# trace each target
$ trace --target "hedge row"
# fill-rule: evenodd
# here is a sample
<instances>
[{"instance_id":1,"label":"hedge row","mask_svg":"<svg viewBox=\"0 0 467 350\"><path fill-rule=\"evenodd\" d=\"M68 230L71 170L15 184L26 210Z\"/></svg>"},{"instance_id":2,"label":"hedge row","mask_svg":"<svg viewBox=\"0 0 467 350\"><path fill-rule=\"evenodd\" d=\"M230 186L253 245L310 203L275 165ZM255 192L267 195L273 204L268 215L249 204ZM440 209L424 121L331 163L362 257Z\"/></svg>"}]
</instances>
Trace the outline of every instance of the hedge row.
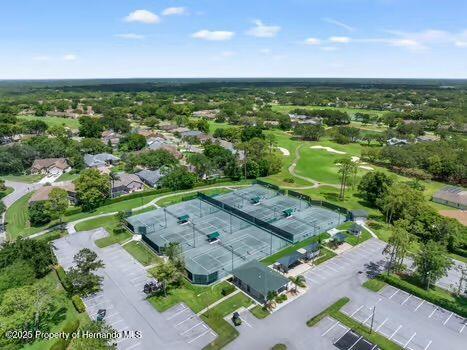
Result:
<instances>
[{"instance_id":1,"label":"hedge row","mask_svg":"<svg viewBox=\"0 0 467 350\"><path fill-rule=\"evenodd\" d=\"M83 301L79 295L73 295L71 299L76 310L80 313L82 313L86 311L86 307Z\"/></svg>"},{"instance_id":2,"label":"hedge row","mask_svg":"<svg viewBox=\"0 0 467 350\"><path fill-rule=\"evenodd\" d=\"M68 337L68 340L64 337L59 339L51 346L49 350L65 350L67 349L72 338L73 337ZM67 322L62 329L61 332L69 334L76 332L80 324L79 320L75 318L75 320Z\"/></svg>"},{"instance_id":3,"label":"hedge row","mask_svg":"<svg viewBox=\"0 0 467 350\"><path fill-rule=\"evenodd\" d=\"M443 297L438 294L433 292L429 290L428 291L414 285L398 277L393 275L382 274L377 277L378 279L387 283L402 290L412 294L418 297L428 301L445 309L453 312L463 317L467 317L467 300L461 297L460 301L451 300Z\"/></svg>"},{"instance_id":4,"label":"hedge row","mask_svg":"<svg viewBox=\"0 0 467 350\"><path fill-rule=\"evenodd\" d=\"M65 271L61 265L57 265L55 268L55 270L60 281L64 289L69 292L71 289L71 284Z\"/></svg>"}]
</instances>

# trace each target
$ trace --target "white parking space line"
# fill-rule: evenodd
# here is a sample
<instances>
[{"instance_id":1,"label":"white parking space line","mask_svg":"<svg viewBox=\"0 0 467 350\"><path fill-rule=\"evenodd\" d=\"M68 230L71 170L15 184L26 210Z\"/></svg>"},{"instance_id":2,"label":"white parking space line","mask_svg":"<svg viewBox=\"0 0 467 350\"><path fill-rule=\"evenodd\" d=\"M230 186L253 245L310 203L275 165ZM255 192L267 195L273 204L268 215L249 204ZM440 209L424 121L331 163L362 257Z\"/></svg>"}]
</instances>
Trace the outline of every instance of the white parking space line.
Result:
<instances>
[{"instance_id":1,"label":"white parking space line","mask_svg":"<svg viewBox=\"0 0 467 350\"><path fill-rule=\"evenodd\" d=\"M404 348L404 349L407 348L407 347L410 342L415 337L416 333L415 331L413 334L407 342L405 343Z\"/></svg>"},{"instance_id":2,"label":"white parking space line","mask_svg":"<svg viewBox=\"0 0 467 350\"><path fill-rule=\"evenodd\" d=\"M340 323L338 322L335 323L330 327L323 333L321 334L322 338L324 336L337 325Z\"/></svg>"},{"instance_id":3,"label":"white parking space line","mask_svg":"<svg viewBox=\"0 0 467 350\"><path fill-rule=\"evenodd\" d=\"M424 304L425 300L422 300L419 305L415 308L414 312L418 310L419 307L423 304Z\"/></svg>"},{"instance_id":4,"label":"white parking space line","mask_svg":"<svg viewBox=\"0 0 467 350\"><path fill-rule=\"evenodd\" d=\"M432 342L432 340L430 340L424 349L425 350L427 350L431 344Z\"/></svg>"},{"instance_id":5,"label":"white parking space line","mask_svg":"<svg viewBox=\"0 0 467 350\"><path fill-rule=\"evenodd\" d=\"M447 319L443 322L443 325L447 325L446 324L453 315L454 314L452 311L451 313Z\"/></svg>"},{"instance_id":6,"label":"white parking space line","mask_svg":"<svg viewBox=\"0 0 467 350\"><path fill-rule=\"evenodd\" d=\"M438 310L438 307L436 307L431 313L428 317L429 318L431 318L434 313Z\"/></svg>"},{"instance_id":7,"label":"white parking space line","mask_svg":"<svg viewBox=\"0 0 467 350\"><path fill-rule=\"evenodd\" d=\"M323 265L322 264L323 268L327 268L333 271L334 272L340 272L338 270L333 268L329 266L328 267L328 263L327 265Z\"/></svg>"},{"instance_id":8,"label":"white parking space line","mask_svg":"<svg viewBox=\"0 0 467 350\"><path fill-rule=\"evenodd\" d=\"M196 316L194 315L192 315L182 321L178 322L180 323L175 324L175 328L176 327L189 320L190 320Z\"/></svg>"},{"instance_id":9,"label":"white parking space line","mask_svg":"<svg viewBox=\"0 0 467 350\"><path fill-rule=\"evenodd\" d=\"M207 331L190 340L186 343L190 343L189 344L191 343L199 338L203 336L209 332L210 332L209 328Z\"/></svg>"},{"instance_id":10,"label":"white parking space line","mask_svg":"<svg viewBox=\"0 0 467 350\"><path fill-rule=\"evenodd\" d=\"M396 333L402 328L402 325L399 325L399 326L392 334L388 339L391 340Z\"/></svg>"},{"instance_id":11,"label":"white parking space line","mask_svg":"<svg viewBox=\"0 0 467 350\"><path fill-rule=\"evenodd\" d=\"M240 318L242 321L243 322L248 326L248 327L253 328L251 324L249 323L244 319L240 317Z\"/></svg>"},{"instance_id":12,"label":"white parking space line","mask_svg":"<svg viewBox=\"0 0 467 350\"><path fill-rule=\"evenodd\" d=\"M397 290L388 298L390 299L397 294L400 290L399 289L395 289Z\"/></svg>"},{"instance_id":13,"label":"white parking space line","mask_svg":"<svg viewBox=\"0 0 467 350\"><path fill-rule=\"evenodd\" d=\"M353 312L350 316L352 317L359 311L363 308L363 305L360 306L360 307Z\"/></svg>"},{"instance_id":14,"label":"white parking space line","mask_svg":"<svg viewBox=\"0 0 467 350\"><path fill-rule=\"evenodd\" d=\"M376 329L375 331L378 332L376 331L380 331L379 330L388 320L388 318L386 318Z\"/></svg>"},{"instance_id":15,"label":"white parking space line","mask_svg":"<svg viewBox=\"0 0 467 350\"><path fill-rule=\"evenodd\" d=\"M464 323L461 329L460 328L459 334L461 334L464 329L466 325L466 323Z\"/></svg>"},{"instance_id":16,"label":"white parking space line","mask_svg":"<svg viewBox=\"0 0 467 350\"><path fill-rule=\"evenodd\" d=\"M200 322L196 324L188 329L181 333L179 334L183 335L187 333L191 330L199 326L199 325L203 325L203 322Z\"/></svg>"},{"instance_id":17,"label":"white parking space line","mask_svg":"<svg viewBox=\"0 0 467 350\"><path fill-rule=\"evenodd\" d=\"M190 308L186 307L185 308L170 316L168 319L169 320L186 311Z\"/></svg>"},{"instance_id":18,"label":"white parking space line","mask_svg":"<svg viewBox=\"0 0 467 350\"><path fill-rule=\"evenodd\" d=\"M400 304L403 305L411 298L412 294L408 294L410 295Z\"/></svg>"},{"instance_id":19,"label":"white parking space line","mask_svg":"<svg viewBox=\"0 0 467 350\"><path fill-rule=\"evenodd\" d=\"M348 350L351 350L363 337L364 336L360 336L354 344L351 344L353 345L349 347Z\"/></svg>"}]
</instances>

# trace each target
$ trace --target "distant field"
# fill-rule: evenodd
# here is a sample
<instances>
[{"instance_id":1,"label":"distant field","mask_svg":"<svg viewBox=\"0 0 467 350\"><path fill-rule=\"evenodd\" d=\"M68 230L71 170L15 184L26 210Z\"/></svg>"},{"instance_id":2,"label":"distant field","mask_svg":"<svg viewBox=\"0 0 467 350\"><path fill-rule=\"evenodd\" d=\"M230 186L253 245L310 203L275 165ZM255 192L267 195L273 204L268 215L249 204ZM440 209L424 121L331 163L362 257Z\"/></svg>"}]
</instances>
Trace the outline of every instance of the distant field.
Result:
<instances>
[{"instance_id":1,"label":"distant field","mask_svg":"<svg viewBox=\"0 0 467 350\"><path fill-rule=\"evenodd\" d=\"M5 180L7 180L17 182L32 183L37 182L43 178L43 175L42 175L36 174L38 175L6 175L0 176L0 179Z\"/></svg>"},{"instance_id":2,"label":"distant field","mask_svg":"<svg viewBox=\"0 0 467 350\"><path fill-rule=\"evenodd\" d=\"M310 109L308 110L324 109L339 110L348 113L352 117L354 117L356 113L360 112L361 113L365 113L374 116L380 116L387 112L375 110L360 109L341 107L336 107L314 106L304 106L282 105L273 105L272 110L284 113L287 113L294 109L300 108L301 109Z\"/></svg>"},{"instance_id":3,"label":"distant field","mask_svg":"<svg viewBox=\"0 0 467 350\"><path fill-rule=\"evenodd\" d=\"M29 115L20 115L19 114L18 119L27 120L39 120L43 121L49 125L47 126L64 126L68 127L72 129L78 129L79 127L79 123L77 119L68 118L56 117L49 116L41 117Z\"/></svg>"}]
</instances>

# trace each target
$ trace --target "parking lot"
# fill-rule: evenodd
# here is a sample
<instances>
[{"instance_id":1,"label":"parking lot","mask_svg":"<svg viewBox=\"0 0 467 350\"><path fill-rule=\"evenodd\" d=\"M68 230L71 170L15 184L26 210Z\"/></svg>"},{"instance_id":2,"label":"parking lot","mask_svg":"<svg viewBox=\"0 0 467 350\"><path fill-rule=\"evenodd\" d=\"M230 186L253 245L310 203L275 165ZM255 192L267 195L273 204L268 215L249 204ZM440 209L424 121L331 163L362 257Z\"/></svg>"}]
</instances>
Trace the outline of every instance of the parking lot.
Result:
<instances>
[{"instance_id":1,"label":"parking lot","mask_svg":"<svg viewBox=\"0 0 467 350\"><path fill-rule=\"evenodd\" d=\"M356 273L355 268L356 265L363 264L369 261L373 257L382 251L385 247L385 243L381 241L373 239L371 239L347 251L307 271L304 276L310 286L319 286L340 274L346 271ZM382 256L379 264L383 265L385 261Z\"/></svg>"},{"instance_id":2,"label":"parking lot","mask_svg":"<svg viewBox=\"0 0 467 350\"><path fill-rule=\"evenodd\" d=\"M351 298L350 302L341 309L343 313L370 328L373 319L373 330L396 343L405 349L416 350L446 349L446 344L449 344L449 349L463 349L467 339L459 321L452 313L438 308L415 297L394 288L385 288L380 294L374 293L365 298L363 294L357 298Z\"/></svg>"},{"instance_id":3,"label":"parking lot","mask_svg":"<svg viewBox=\"0 0 467 350\"><path fill-rule=\"evenodd\" d=\"M328 340L333 346L329 346L329 348L344 350L380 350L377 346L363 338L363 337L331 317L327 317L322 320L316 326L320 333L320 336Z\"/></svg>"},{"instance_id":4,"label":"parking lot","mask_svg":"<svg viewBox=\"0 0 467 350\"><path fill-rule=\"evenodd\" d=\"M168 310L163 314L169 324L172 325L188 344L194 345L197 349L201 349L215 339L217 336L200 318L188 307L184 303L180 303Z\"/></svg>"},{"instance_id":5,"label":"parking lot","mask_svg":"<svg viewBox=\"0 0 467 350\"><path fill-rule=\"evenodd\" d=\"M378 293L384 297L393 302L403 305L405 309L415 312L420 315L429 319L436 323L448 328L453 331L462 334L466 326L466 320L462 317L450 311L444 309L431 303L399 289L388 285Z\"/></svg>"},{"instance_id":6,"label":"parking lot","mask_svg":"<svg viewBox=\"0 0 467 350\"><path fill-rule=\"evenodd\" d=\"M117 339L118 349L126 350L159 348L182 349L196 349L197 347L187 343L174 327L168 323L163 314L158 313L146 299L143 289L144 284L152 280L146 269L118 244L103 248L98 247L93 243L96 239L104 237L107 233L103 229L74 233L54 241L55 251L58 261L66 270L73 265L73 255L83 248L88 248L96 252L98 256L106 266L97 273L104 277L102 284L102 291L84 299L90 319L95 319L99 309L106 309L106 314L104 320L119 332L131 332L129 336ZM141 332L142 338L130 336L137 331Z\"/></svg>"}]
</instances>

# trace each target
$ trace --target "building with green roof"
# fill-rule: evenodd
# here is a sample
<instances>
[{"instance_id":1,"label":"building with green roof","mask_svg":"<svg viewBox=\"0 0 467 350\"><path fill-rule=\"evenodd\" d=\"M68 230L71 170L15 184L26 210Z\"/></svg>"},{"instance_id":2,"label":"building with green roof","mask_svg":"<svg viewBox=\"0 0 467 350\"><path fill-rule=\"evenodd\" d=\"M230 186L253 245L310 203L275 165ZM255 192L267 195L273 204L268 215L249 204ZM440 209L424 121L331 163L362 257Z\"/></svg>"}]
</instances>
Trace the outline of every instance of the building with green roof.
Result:
<instances>
[{"instance_id":1,"label":"building with green roof","mask_svg":"<svg viewBox=\"0 0 467 350\"><path fill-rule=\"evenodd\" d=\"M232 271L233 277L233 283L238 287L263 304L267 301L267 297L270 292L275 292L279 294L287 291L290 283L290 280L277 272L265 266L257 261L253 260L236 268Z\"/></svg>"}]
</instances>

